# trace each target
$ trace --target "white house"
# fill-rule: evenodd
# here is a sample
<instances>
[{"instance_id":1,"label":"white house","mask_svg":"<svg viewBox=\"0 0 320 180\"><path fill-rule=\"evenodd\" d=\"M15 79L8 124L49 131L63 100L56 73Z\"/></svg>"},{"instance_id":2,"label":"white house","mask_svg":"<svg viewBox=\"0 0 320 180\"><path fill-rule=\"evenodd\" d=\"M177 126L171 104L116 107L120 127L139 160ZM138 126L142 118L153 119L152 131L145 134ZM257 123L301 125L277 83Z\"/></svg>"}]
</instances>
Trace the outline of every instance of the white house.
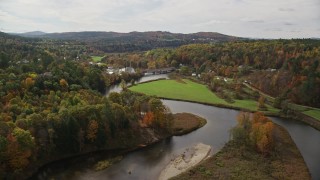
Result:
<instances>
[{"instance_id":1,"label":"white house","mask_svg":"<svg viewBox=\"0 0 320 180\"><path fill-rule=\"evenodd\" d=\"M127 67L119 69L119 73L121 74L123 72L130 73L131 74L136 73L134 69L135 68L130 67Z\"/></svg>"}]
</instances>

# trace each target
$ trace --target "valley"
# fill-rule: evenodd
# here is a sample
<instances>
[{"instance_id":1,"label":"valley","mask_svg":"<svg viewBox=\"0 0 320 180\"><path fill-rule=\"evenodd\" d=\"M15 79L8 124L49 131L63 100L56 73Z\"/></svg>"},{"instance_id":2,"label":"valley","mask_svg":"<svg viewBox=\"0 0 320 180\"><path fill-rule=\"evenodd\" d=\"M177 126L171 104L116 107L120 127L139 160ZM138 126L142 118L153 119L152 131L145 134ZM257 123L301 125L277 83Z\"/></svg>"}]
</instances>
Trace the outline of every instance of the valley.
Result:
<instances>
[{"instance_id":1,"label":"valley","mask_svg":"<svg viewBox=\"0 0 320 180\"><path fill-rule=\"evenodd\" d=\"M83 33L36 34L31 37L24 37L0 32L0 144L0 179L46 179L50 178L63 179L73 178L80 179L103 179L107 177L114 179L126 179L157 178L162 170L170 161L198 143L208 144L213 149L210 155L217 159L216 152L228 152L228 148L234 148L231 130L237 126L237 116L243 112L260 112L273 117L269 120L284 127L278 127L270 132L283 132L285 140L304 170L305 178L316 179L320 176L317 172L319 157L316 153L319 149L319 144L311 142L318 142L320 125L319 116L320 68L319 63L320 41L312 39L272 40L254 40L221 35L213 33L175 34L164 32L131 33L125 34L101 32L81 32ZM260 138L259 145L252 146L250 142L243 152L249 151L253 157L268 158L261 150L263 142ZM194 115L182 114L180 125L174 122L181 114L186 112ZM297 167L281 165L284 170ZM279 155L271 149L269 153L277 157ZM211 174L212 170L205 169L202 173ZM264 128L258 128L257 132L265 133ZM257 123L255 127L265 127L262 123ZM91 168L96 167L99 171ZM149 172L145 173L147 167Z\"/></svg>"}]
</instances>

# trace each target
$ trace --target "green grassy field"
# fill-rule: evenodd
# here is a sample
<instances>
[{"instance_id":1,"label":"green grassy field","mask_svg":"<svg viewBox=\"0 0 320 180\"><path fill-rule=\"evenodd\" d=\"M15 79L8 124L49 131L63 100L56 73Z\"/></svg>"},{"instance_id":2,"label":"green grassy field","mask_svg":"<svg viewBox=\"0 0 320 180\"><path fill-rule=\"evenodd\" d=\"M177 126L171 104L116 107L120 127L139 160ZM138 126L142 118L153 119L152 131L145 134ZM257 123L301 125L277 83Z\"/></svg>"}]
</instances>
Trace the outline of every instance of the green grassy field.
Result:
<instances>
[{"instance_id":1,"label":"green grassy field","mask_svg":"<svg viewBox=\"0 0 320 180\"><path fill-rule=\"evenodd\" d=\"M91 56L92 60L95 62L100 62L103 57L104 56Z\"/></svg>"},{"instance_id":2,"label":"green grassy field","mask_svg":"<svg viewBox=\"0 0 320 180\"><path fill-rule=\"evenodd\" d=\"M320 110L319 110L313 109L315 110L310 110L303 112L303 113L316 119L320 121Z\"/></svg>"},{"instance_id":3,"label":"green grassy field","mask_svg":"<svg viewBox=\"0 0 320 180\"><path fill-rule=\"evenodd\" d=\"M141 84L129 88L133 91L164 98L184 100L206 103L214 105L220 105L234 107L251 110L252 111L257 111L257 102L253 100L249 99L243 100L235 100L235 103L229 103L219 97L213 93L204 85L193 82L189 80L182 80L186 83L178 82L175 80L162 80ZM276 113L280 111L270 106L267 106L269 112Z\"/></svg>"}]
</instances>

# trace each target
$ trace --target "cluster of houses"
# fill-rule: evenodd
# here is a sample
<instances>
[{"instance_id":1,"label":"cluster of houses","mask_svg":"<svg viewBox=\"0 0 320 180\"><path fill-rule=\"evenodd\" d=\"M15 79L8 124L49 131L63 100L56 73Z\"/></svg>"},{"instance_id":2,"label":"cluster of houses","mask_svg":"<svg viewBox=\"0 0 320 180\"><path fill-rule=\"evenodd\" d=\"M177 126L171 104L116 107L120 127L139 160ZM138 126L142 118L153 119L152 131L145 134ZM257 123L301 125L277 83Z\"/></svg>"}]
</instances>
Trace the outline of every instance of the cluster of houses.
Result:
<instances>
[{"instance_id":1,"label":"cluster of houses","mask_svg":"<svg viewBox=\"0 0 320 180\"><path fill-rule=\"evenodd\" d=\"M125 72L126 73L127 73L131 74L136 73L135 69L131 67L119 68L108 67L106 70L108 74L120 74L120 75Z\"/></svg>"},{"instance_id":2,"label":"cluster of houses","mask_svg":"<svg viewBox=\"0 0 320 180\"><path fill-rule=\"evenodd\" d=\"M99 63L93 62L89 62L90 66L91 65L104 66L106 64L104 63L97 62Z\"/></svg>"},{"instance_id":3,"label":"cluster of houses","mask_svg":"<svg viewBox=\"0 0 320 180\"><path fill-rule=\"evenodd\" d=\"M152 69L148 69L144 71L143 72L145 76L159 74L165 74L175 71L175 68L174 67L170 67L168 68Z\"/></svg>"},{"instance_id":4,"label":"cluster of houses","mask_svg":"<svg viewBox=\"0 0 320 180\"><path fill-rule=\"evenodd\" d=\"M17 64L29 64L30 62L30 61L26 59L23 59L19 61L14 62ZM42 60L40 58L39 57L37 60L38 62ZM12 61L9 61L9 63L12 63Z\"/></svg>"},{"instance_id":5,"label":"cluster of houses","mask_svg":"<svg viewBox=\"0 0 320 180\"><path fill-rule=\"evenodd\" d=\"M171 68L152 69L149 69L142 71L144 75L145 76L159 74L165 74L175 71L175 68L173 67L169 67ZM108 67L106 71L109 73L107 74L120 74L124 72L127 73L131 74L136 73L135 69L131 67L119 68Z\"/></svg>"},{"instance_id":6,"label":"cluster of houses","mask_svg":"<svg viewBox=\"0 0 320 180\"><path fill-rule=\"evenodd\" d=\"M135 69L133 67L129 67L119 68L108 67L106 70L108 74L120 74L120 76L123 72L131 74L136 73ZM152 69L148 69L141 72L145 75L144 76L159 74L164 74L169 73L175 71L175 68L173 67L169 67L171 68Z\"/></svg>"}]
</instances>

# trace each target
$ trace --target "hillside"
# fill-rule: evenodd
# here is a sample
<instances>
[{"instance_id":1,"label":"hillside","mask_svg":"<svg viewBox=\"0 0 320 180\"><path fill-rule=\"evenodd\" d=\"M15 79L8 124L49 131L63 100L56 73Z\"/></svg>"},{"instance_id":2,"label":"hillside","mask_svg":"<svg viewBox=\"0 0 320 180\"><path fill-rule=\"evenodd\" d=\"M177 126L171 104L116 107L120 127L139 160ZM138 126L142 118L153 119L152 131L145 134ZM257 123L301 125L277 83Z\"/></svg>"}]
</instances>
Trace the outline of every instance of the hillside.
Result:
<instances>
[{"instance_id":1,"label":"hillside","mask_svg":"<svg viewBox=\"0 0 320 180\"><path fill-rule=\"evenodd\" d=\"M207 43L228 42L232 41L241 40L242 38L235 37L213 32L202 32L190 34L173 33L160 31L138 32L123 33L115 32L89 31L84 32L74 32L52 33L33 32L27 33L17 34L17 35L25 37L43 38L57 40L74 40L84 42L90 46L98 50L106 52L120 52L137 51L141 51L148 50L161 47L177 47L182 45L200 43Z\"/></svg>"},{"instance_id":2,"label":"hillside","mask_svg":"<svg viewBox=\"0 0 320 180\"><path fill-rule=\"evenodd\" d=\"M32 32L21 33L13 34L16 35L24 37L33 37L42 36L46 34L45 32L39 31L30 31Z\"/></svg>"},{"instance_id":3,"label":"hillside","mask_svg":"<svg viewBox=\"0 0 320 180\"><path fill-rule=\"evenodd\" d=\"M59 39L78 40L91 41L95 40L108 39L114 39L118 38L123 39L134 39L139 38L147 40L155 39L162 40L192 40L213 41L230 41L235 40L239 38L218 33L214 32L202 32L187 34L177 33L173 33L162 31L135 32L137 31L126 33L115 32L93 31L74 32L52 33L46 33L38 31L34 31L32 32L28 32L15 35L26 37L33 37L46 38Z\"/></svg>"}]
</instances>

